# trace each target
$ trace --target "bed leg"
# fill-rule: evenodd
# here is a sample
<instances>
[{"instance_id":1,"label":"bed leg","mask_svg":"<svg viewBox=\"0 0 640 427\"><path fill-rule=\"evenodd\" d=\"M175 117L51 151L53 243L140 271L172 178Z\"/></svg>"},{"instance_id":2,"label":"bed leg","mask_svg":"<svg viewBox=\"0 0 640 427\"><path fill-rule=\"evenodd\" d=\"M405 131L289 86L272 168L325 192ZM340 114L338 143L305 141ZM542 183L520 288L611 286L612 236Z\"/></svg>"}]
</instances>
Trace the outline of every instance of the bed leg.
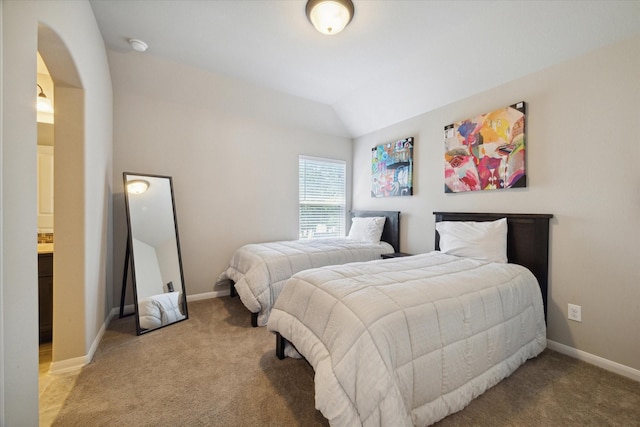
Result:
<instances>
[{"instance_id":1,"label":"bed leg","mask_svg":"<svg viewBox=\"0 0 640 427\"><path fill-rule=\"evenodd\" d=\"M235 282L232 280L230 280L230 297L234 297L237 296L237 293L235 289Z\"/></svg>"},{"instance_id":2,"label":"bed leg","mask_svg":"<svg viewBox=\"0 0 640 427\"><path fill-rule=\"evenodd\" d=\"M258 313L253 313L252 311L251 316L251 323L252 327L258 327Z\"/></svg>"},{"instance_id":3,"label":"bed leg","mask_svg":"<svg viewBox=\"0 0 640 427\"><path fill-rule=\"evenodd\" d=\"M285 358L285 347L286 339L282 337L280 333L276 332L276 356L281 360Z\"/></svg>"}]
</instances>

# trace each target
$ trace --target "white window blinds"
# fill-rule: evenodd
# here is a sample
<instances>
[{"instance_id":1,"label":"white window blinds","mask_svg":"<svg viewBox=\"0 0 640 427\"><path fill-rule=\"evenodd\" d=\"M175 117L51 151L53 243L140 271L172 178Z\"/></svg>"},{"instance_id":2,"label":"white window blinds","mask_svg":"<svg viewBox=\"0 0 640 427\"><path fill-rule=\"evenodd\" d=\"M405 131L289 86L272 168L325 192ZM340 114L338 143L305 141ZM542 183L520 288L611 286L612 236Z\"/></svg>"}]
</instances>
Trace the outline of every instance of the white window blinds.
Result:
<instances>
[{"instance_id":1,"label":"white window blinds","mask_svg":"<svg viewBox=\"0 0 640 427\"><path fill-rule=\"evenodd\" d=\"M301 239L319 237L343 237L346 200L346 165L345 161L299 156L299 235Z\"/></svg>"}]
</instances>

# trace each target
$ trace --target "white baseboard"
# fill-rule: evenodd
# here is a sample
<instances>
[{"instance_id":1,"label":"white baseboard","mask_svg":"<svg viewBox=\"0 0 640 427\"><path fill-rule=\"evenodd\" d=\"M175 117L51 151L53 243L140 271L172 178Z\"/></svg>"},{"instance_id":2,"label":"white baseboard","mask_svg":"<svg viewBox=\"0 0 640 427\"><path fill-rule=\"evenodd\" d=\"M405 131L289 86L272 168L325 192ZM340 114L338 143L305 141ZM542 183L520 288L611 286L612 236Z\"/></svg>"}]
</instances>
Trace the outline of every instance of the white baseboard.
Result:
<instances>
[{"instance_id":1,"label":"white baseboard","mask_svg":"<svg viewBox=\"0 0 640 427\"><path fill-rule=\"evenodd\" d=\"M220 297L227 296L230 294L229 288L221 291L215 291L187 296L187 300L188 302L201 300Z\"/></svg>"},{"instance_id":2,"label":"white baseboard","mask_svg":"<svg viewBox=\"0 0 640 427\"><path fill-rule=\"evenodd\" d=\"M640 382L640 370L635 369L583 351L565 345L551 340L547 340L547 347L550 349L566 355L602 368L606 370L631 379Z\"/></svg>"},{"instance_id":3,"label":"white baseboard","mask_svg":"<svg viewBox=\"0 0 640 427\"><path fill-rule=\"evenodd\" d=\"M80 369L91 362L101 340L105 332L107 327L114 316L119 313L119 308L113 308L110 312L105 321L101 327L88 352L86 355L78 357L55 362L51 363L49 371L52 374L61 374L71 372Z\"/></svg>"},{"instance_id":4,"label":"white baseboard","mask_svg":"<svg viewBox=\"0 0 640 427\"><path fill-rule=\"evenodd\" d=\"M80 369L88 363L88 355L78 357L55 362L51 363L49 371L50 374L62 374L75 371Z\"/></svg>"}]
</instances>

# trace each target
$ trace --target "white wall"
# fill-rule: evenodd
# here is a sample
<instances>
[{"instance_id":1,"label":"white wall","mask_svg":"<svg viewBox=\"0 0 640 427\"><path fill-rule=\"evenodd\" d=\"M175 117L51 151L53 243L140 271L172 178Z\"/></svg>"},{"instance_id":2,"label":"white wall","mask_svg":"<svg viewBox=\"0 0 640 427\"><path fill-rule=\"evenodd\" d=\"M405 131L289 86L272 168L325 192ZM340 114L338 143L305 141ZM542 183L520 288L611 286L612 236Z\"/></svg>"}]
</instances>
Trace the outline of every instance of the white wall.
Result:
<instances>
[{"instance_id":1,"label":"white wall","mask_svg":"<svg viewBox=\"0 0 640 427\"><path fill-rule=\"evenodd\" d=\"M218 276L226 267L234 251L244 243L297 238L298 229L298 155L321 156L345 160L350 166L352 153L351 140L342 136L345 130L330 107L264 89L137 52L122 53L108 51L114 89L114 216L116 231L114 237L115 277L122 277L126 231L123 195L122 172L173 176L176 211L187 295L206 294L214 291L214 284ZM120 290L116 285L113 298L118 298Z\"/></svg>"},{"instance_id":2,"label":"white wall","mask_svg":"<svg viewBox=\"0 0 640 427\"><path fill-rule=\"evenodd\" d=\"M162 285L164 292L169 292L167 285L171 281L176 291L182 291L181 283L182 283L179 265L177 261L177 255L178 257L176 242L176 238L171 238L158 245L155 249L161 274Z\"/></svg>"},{"instance_id":3,"label":"white wall","mask_svg":"<svg viewBox=\"0 0 640 427\"><path fill-rule=\"evenodd\" d=\"M434 246L434 211L501 212L549 213L554 215L551 225L548 339L631 368L637 373L640 367L640 227L637 222L640 217L640 146L638 139L640 128L640 38L634 38L545 70L359 138L354 143L353 207L359 209L401 209L401 247L404 252L417 253L431 251ZM527 101L527 188L487 192L444 194L443 126L518 102ZM414 197L375 199L370 198L370 149L375 145L410 136L416 137L414 156ZM567 303L582 305L582 323L567 321Z\"/></svg>"},{"instance_id":4,"label":"white wall","mask_svg":"<svg viewBox=\"0 0 640 427\"><path fill-rule=\"evenodd\" d=\"M163 280L155 248L142 241L133 238L132 240L135 256L136 288L139 301L140 300L163 292Z\"/></svg>"},{"instance_id":5,"label":"white wall","mask_svg":"<svg viewBox=\"0 0 640 427\"><path fill-rule=\"evenodd\" d=\"M36 81L36 52L48 39L39 37L48 32L57 38L48 47L60 48L60 56L48 51L47 65L57 86L62 88L61 103L80 94L82 123L74 129L83 143L78 154L81 160L79 180L65 190L79 195L70 199L82 202L80 213L80 257L74 260L74 271L80 274L72 280L82 285L70 297L78 308L72 321L79 325L71 328L71 337L61 337L78 343L79 351L69 356L82 359L88 352L106 318L111 292L107 288L111 272L110 242L111 154L112 105L111 85L104 46L89 3L85 1L4 1L2 5L2 24L1 77L2 103L0 121L1 136L1 217L0 332L0 426L33 426L38 424L38 315L36 237L37 228L36 207L36 156L37 136L34 88ZM57 113L62 121L78 117L63 107ZM56 320L54 316L54 334L67 329L64 325L56 332ZM73 128L72 123L61 128Z\"/></svg>"}]
</instances>

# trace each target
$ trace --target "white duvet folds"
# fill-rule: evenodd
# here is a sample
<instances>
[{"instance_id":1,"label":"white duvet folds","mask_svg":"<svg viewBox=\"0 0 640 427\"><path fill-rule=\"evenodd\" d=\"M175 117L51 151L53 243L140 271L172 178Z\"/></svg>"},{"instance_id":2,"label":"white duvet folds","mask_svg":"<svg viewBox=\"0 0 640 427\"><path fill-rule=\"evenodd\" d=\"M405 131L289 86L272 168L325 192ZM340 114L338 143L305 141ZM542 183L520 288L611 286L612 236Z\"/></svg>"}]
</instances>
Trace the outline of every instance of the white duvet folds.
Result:
<instances>
[{"instance_id":1,"label":"white duvet folds","mask_svg":"<svg viewBox=\"0 0 640 427\"><path fill-rule=\"evenodd\" d=\"M381 254L394 252L393 246L385 242L372 243L345 238L321 238L316 239L274 242L244 245L235 252L226 271L221 274L217 280L217 285L229 279L235 281L235 288L244 305L253 313L258 313L258 326L266 325L271 309L279 294L286 280L299 271L324 266L379 259Z\"/></svg>"},{"instance_id":2,"label":"white duvet folds","mask_svg":"<svg viewBox=\"0 0 640 427\"><path fill-rule=\"evenodd\" d=\"M509 375L528 359L537 356L546 347L546 331L541 294L536 279L530 271L520 265L492 263L433 252L422 255L315 269L298 273L286 283L268 321L268 328L288 339L315 369L316 406L333 426L426 426L462 409L473 399Z\"/></svg>"},{"instance_id":3,"label":"white duvet folds","mask_svg":"<svg viewBox=\"0 0 640 427\"><path fill-rule=\"evenodd\" d=\"M150 297L142 299L138 302L139 317L140 327L144 329L152 329L172 323L185 318L180 308L181 293L177 291L150 296Z\"/></svg>"}]
</instances>

